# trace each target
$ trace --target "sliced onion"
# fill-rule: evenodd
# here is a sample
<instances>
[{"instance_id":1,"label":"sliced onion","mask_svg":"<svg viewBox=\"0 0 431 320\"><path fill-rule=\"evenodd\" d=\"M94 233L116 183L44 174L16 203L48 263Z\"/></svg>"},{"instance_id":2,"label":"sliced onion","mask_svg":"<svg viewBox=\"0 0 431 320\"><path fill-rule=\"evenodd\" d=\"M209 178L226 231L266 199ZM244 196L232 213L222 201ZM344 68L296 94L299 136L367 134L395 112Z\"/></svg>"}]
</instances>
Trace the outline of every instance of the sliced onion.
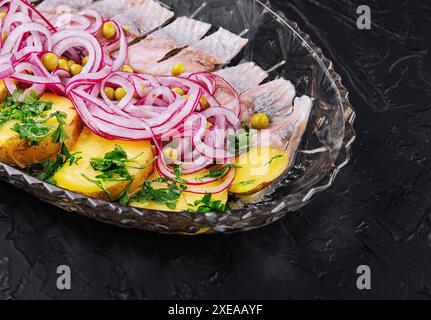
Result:
<instances>
[{"instance_id":1,"label":"sliced onion","mask_svg":"<svg viewBox=\"0 0 431 320\"><path fill-rule=\"evenodd\" d=\"M44 34L46 38L45 50L50 51L52 47L51 33L47 28L42 25L35 23L26 23L28 24L23 24L14 29L7 37L5 42L2 47L1 54L11 53L13 48L17 43L17 41L21 39L24 34L29 32L33 33L38 32Z\"/></svg>"}]
</instances>

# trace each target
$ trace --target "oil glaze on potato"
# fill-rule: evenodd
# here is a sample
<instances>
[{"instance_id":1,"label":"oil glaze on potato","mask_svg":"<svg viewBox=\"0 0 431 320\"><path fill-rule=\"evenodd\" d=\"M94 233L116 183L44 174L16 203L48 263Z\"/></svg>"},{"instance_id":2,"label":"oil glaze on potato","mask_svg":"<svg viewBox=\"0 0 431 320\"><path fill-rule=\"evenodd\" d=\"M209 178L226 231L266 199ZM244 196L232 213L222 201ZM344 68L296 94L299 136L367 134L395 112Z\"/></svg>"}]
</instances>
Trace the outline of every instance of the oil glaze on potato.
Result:
<instances>
[{"instance_id":1,"label":"oil glaze on potato","mask_svg":"<svg viewBox=\"0 0 431 320\"><path fill-rule=\"evenodd\" d=\"M96 175L101 174L101 171L96 171L91 167L90 158L103 158L107 152L113 151L116 145L120 146L127 154L129 159L136 161L132 166L139 167L143 167L154 159L155 155L152 145L149 141L142 141L136 142L130 141L108 140L98 136L85 127L78 139L75 145L70 151L72 153L81 152L77 155L83 158L76 164L71 165L68 163L55 174L54 179L59 187L92 197L109 201L118 199L121 194L128 186L131 181L111 182L104 182L104 188L110 193L111 198L98 186L84 177L83 174L89 178L94 179ZM155 168L151 165L144 169L128 169L129 173L135 177L134 181L131 186L130 194L135 193L142 185Z\"/></svg>"},{"instance_id":2,"label":"oil glaze on potato","mask_svg":"<svg viewBox=\"0 0 431 320\"><path fill-rule=\"evenodd\" d=\"M161 204L154 201L148 201L144 203L137 202L133 202L128 205L141 208L152 210L163 211L178 212L182 212L190 210L196 211L197 207L202 205L195 206L194 203L199 200L202 200L205 195L201 194L195 194L188 192L184 191L181 195L176 206L175 210L168 208L165 204ZM228 191L226 190L217 194L213 194L210 201L215 201L219 200L223 203L226 204L228 200ZM204 171L200 172L193 175L187 175L183 177L188 180L192 180L196 177L204 176L208 173L208 169ZM163 189L167 187L167 183L154 183L154 182L150 185L155 189ZM151 181L160 178L160 176L156 170L148 180ZM210 184L211 187L219 183Z\"/></svg>"},{"instance_id":3,"label":"oil glaze on potato","mask_svg":"<svg viewBox=\"0 0 431 320\"><path fill-rule=\"evenodd\" d=\"M237 158L236 162L239 167L237 170L237 175L232 185L229 189L230 193L241 194L252 194L258 192L280 177L286 170L289 164L289 160L287 154L283 151L266 147L257 147L252 149L247 153L243 154Z\"/></svg>"},{"instance_id":4,"label":"oil glaze on potato","mask_svg":"<svg viewBox=\"0 0 431 320\"><path fill-rule=\"evenodd\" d=\"M23 168L29 165L40 163L59 154L61 147L61 143L53 143L50 136L43 140L37 145L32 145L29 141L21 139L18 134L11 129L17 121L13 120L5 123L0 127L0 161L11 165L15 165ZM74 145L82 129L82 123L70 100L50 93L46 93L39 99L42 101L49 101L53 103L51 110L43 112L48 116L52 113L59 111L64 112L67 116L64 128L69 138L64 142L69 149ZM45 123L55 128L58 124L56 119L54 117Z\"/></svg>"}]
</instances>

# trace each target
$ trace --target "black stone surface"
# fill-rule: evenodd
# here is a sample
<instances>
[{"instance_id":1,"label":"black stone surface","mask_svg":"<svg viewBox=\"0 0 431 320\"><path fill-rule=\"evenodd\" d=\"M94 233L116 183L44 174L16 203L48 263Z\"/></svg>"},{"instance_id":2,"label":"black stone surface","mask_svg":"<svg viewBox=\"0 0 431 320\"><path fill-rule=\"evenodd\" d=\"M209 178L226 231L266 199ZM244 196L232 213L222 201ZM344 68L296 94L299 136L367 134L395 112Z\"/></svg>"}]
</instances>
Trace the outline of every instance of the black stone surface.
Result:
<instances>
[{"instance_id":1,"label":"black stone surface","mask_svg":"<svg viewBox=\"0 0 431 320\"><path fill-rule=\"evenodd\" d=\"M179 238L116 228L63 212L3 183L0 184L0 299L44 299L213 298L431 298L431 60L431 4L427 1L393 1L307 0L273 1L289 18L298 22L335 64L351 91L351 100L358 113L356 128L358 135L352 162L342 172L331 189L317 196L308 207L269 227L248 233L194 238ZM356 8L361 4L368 4L372 10L373 30L361 31L356 28ZM56 267L62 264L70 265L72 273L72 291L59 291L56 287ZM372 272L372 290L360 292L356 286L356 267L369 264Z\"/></svg>"}]
</instances>

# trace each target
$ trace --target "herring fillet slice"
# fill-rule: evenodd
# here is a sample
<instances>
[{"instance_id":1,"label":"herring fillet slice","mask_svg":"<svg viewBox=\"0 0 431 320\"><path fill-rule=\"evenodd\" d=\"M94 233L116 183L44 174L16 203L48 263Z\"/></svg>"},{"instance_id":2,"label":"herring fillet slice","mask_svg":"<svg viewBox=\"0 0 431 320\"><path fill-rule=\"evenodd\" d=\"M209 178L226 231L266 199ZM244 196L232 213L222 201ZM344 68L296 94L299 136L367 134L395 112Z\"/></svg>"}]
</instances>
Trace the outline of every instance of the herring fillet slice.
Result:
<instances>
[{"instance_id":1,"label":"herring fillet slice","mask_svg":"<svg viewBox=\"0 0 431 320\"><path fill-rule=\"evenodd\" d=\"M180 17L170 24L163 28L149 35L144 39L137 43L129 47L128 58L127 63L131 65L137 72L143 72L147 69L161 60L168 54L173 51L190 45L201 39L210 29L211 25L203 22L185 17Z\"/></svg>"},{"instance_id":2,"label":"herring fillet slice","mask_svg":"<svg viewBox=\"0 0 431 320\"><path fill-rule=\"evenodd\" d=\"M110 19L122 12L135 6L140 5L148 1L153 1L151 0L100 0L102 1L97 1L93 4L88 7L88 9L97 11L106 19Z\"/></svg>"},{"instance_id":3,"label":"herring fillet slice","mask_svg":"<svg viewBox=\"0 0 431 320\"><path fill-rule=\"evenodd\" d=\"M268 77L268 73L263 70L257 65L253 62L246 62L233 67L226 68L218 71L213 74L221 77L225 80L229 82L240 94L252 88L257 87L261 83Z\"/></svg>"},{"instance_id":4,"label":"herring fillet slice","mask_svg":"<svg viewBox=\"0 0 431 320\"><path fill-rule=\"evenodd\" d=\"M145 35L168 22L174 15L175 13L164 7L159 3L153 0L144 0L142 3L132 7L117 15L115 15L112 19L125 29L129 40L135 39Z\"/></svg>"},{"instance_id":5,"label":"herring fillet slice","mask_svg":"<svg viewBox=\"0 0 431 320\"><path fill-rule=\"evenodd\" d=\"M232 85L239 95L240 94L251 88L252 88L257 86L269 75L253 62L247 62L249 63L244 63L237 66L224 69L214 73L216 75L222 78ZM220 103L220 105L238 114L240 113L240 107L237 102L237 100L230 87L223 83L218 81L217 84L217 90L214 96L216 100Z\"/></svg>"},{"instance_id":6,"label":"herring fillet slice","mask_svg":"<svg viewBox=\"0 0 431 320\"><path fill-rule=\"evenodd\" d=\"M258 113L264 113L268 116L270 121L268 129L262 130L255 136L252 145L261 145L283 150L289 148L291 137L295 137L299 134L302 138L302 133L297 131L302 129L302 122L305 121L305 128L308 121L311 109L306 102L307 98L311 101L308 97L304 97L298 100L298 105L305 105L305 108L295 108L293 103L296 95L296 89L290 81L283 79L278 79L246 91L241 96L241 112L244 120L248 123L253 116ZM295 150L291 148L288 155L291 156Z\"/></svg>"},{"instance_id":7,"label":"herring fillet slice","mask_svg":"<svg viewBox=\"0 0 431 320\"><path fill-rule=\"evenodd\" d=\"M281 118L287 117L292 111L292 107L293 101L296 95L296 91L294 85L289 81L281 78L248 90L241 95L241 110L245 120L250 120L253 115L259 113L266 113L270 119L271 123Z\"/></svg>"},{"instance_id":8,"label":"herring fillet slice","mask_svg":"<svg viewBox=\"0 0 431 320\"><path fill-rule=\"evenodd\" d=\"M145 69L145 72L157 75L170 75L171 69L176 63L180 63L184 65L186 69L186 72L192 73L202 71L212 71L217 67L226 63L233 59L243 48L248 42L248 40L241 37L222 28L210 35L179 52L178 54L160 63Z\"/></svg>"},{"instance_id":9,"label":"herring fillet slice","mask_svg":"<svg viewBox=\"0 0 431 320\"><path fill-rule=\"evenodd\" d=\"M281 121L274 125L273 130L274 133L278 132L283 133L283 137L289 140L288 146L286 151L289 159L292 159L300 144L303 135L304 135L311 113L313 105L313 101L309 96L305 96L295 98L294 102L294 106L292 114L285 119L285 121Z\"/></svg>"},{"instance_id":10,"label":"herring fillet slice","mask_svg":"<svg viewBox=\"0 0 431 320\"><path fill-rule=\"evenodd\" d=\"M38 9L47 14L53 14L67 12L77 13L82 10L89 9L100 13L104 19L114 19L120 26L125 28L129 40L133 40L141 36L145 35L164 24L173 17L174 13L164 7L159 3L153 0L103 0L94 2L91 0L77 0L73 1L63 0L46 0L39 5Z\"/></svg>"},{"instance_id":11,"label":"herring fillet slice","mask_svg":"<svg viewBox=\"0 0 431 320\"><path fill-rule=\"evenodd\" d=\"M75 1L67 0L45 0L35 7L40 11L44 13L48 13L53 14L60 12L79 12L92 4L93 0L73 0Z\"/></svg>"}]
</instances>

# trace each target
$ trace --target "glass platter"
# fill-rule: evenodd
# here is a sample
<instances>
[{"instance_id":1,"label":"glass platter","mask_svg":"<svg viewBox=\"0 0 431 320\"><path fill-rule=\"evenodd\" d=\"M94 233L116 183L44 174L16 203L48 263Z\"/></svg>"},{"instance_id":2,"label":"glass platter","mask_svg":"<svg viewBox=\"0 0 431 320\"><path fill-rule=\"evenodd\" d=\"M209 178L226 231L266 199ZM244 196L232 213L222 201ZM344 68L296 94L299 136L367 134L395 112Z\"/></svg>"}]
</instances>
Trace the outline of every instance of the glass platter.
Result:
<instances>
[{"instance_id":1,"label":"glass platter","mask_svg":"<svg viewBox=\"0 0 431 320\"><path fill-rule=\"evenodd\" d=\"M165 0L160 1L174 11L177 16L187 16L211 23L214 30L221 26L250 40L243 52L229 64L234 65L244 60L253 61L270 74L269 81L283 76L294 83L299 95L306 94L315 99L313 112L299 149L288 172L259 195L258 202L223 213L172 213L153 211L128 207L91 198L55 187L30 176L15 168L0 163L0 178L46 202L70 212L77 213L104 222L126 227L171 234L198 234L229 233L250 230L267 225L282 218L289 212L296 211L308 203L315 194L330 187L339 171L348 163L351 146L355 139L353 124L356 115L348 100L348 92L341 82L341 78L333 69L332 63L323 56L321 49L312 43L309 36L301 32L297 24L285 18L282 13L273 11L269 3L256 0Z\"/></svg>"}]
</instances>

